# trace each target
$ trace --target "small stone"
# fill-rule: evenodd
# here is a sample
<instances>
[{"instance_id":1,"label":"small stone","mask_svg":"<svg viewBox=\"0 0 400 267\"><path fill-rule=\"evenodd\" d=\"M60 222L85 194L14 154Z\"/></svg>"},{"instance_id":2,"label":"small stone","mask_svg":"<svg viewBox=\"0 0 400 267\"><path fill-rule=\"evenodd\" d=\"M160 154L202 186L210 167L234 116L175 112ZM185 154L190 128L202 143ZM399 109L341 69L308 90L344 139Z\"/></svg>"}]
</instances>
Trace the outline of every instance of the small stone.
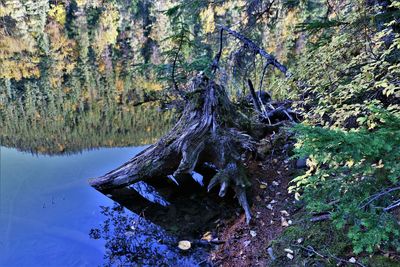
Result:
<instances>
[{"instance_id":1,"label":"small stone","mask_svg":"<svg viewBox=\"0 0 400 267\"><path fill-rule=\"evenodd\" d=\"M279 212L282 214L282 215L287 217L288 215L289 217L289 213L285 210L283 210Z\"/></svg>"},{"instance_id":2,"label":"small stone","mask_svg":"<svg viewBox=\"0 0 400 267\"><path fill-rule=\"evenodd\" d=\"M348 261L351 263L356 263L356 259L353 257L351 257Z\"/></svg>"},{"instance_id":3,"label":"small stone","mask_svg":"<svg viewBox=\"0 0 400 267\"><path fill-rule=\"evenodd\" d=\"M291 254L289 253L288 252L286 256L291 260L295 257Z\"/></svg>"},{"instance_id":4,"label":"small stone","mask_svg":"<svg viewBox=\"0 0 400 267\"><path fill-rule=\"evenodd\" d=\"M273 206L270 204L268 204L267 207L268 209L273 210Z\"/></svg>"},{"instance_id":5,"label":"small stone","mask_svg":"<svg viewBox=\"0 0 400 267\"><path fill-rule=\"evenodd\" d=\"M256 237L257 234L256 231L252 230L250 230L250 234L252 237Z\"/></svg>"},{"instance_id":6,"label":"small stone","mask_svg":"<svg viewBox=\"0 0 400 267\"><path fill-rule=\"evenodd\" d=\"M244 247L247 247L251 242L249 239L248 241L244 241Z\"/></svg>"},{"instance_id":7,"label":"small stone","mask_svg":"<svg viewBox=\"0 0 400 267\"><path fill-rule=\"evenodd\" d=\"M305 240L303 238L299 238L298 240L297 238L297 243L300 244Z\"/></svg>"},{"instance_id":8,"label":"small stone","mask_svg":"<svg viewBox=\"0 0 400 267\"><path fill-rule=\"evenodd\" d=\"M267 250L268 253L272 261L274 261L276 258L273 251L272 247L269 247Z\"/></svg>"},{"instance_id":9,"label":"small stone","mask_svg":"<svg viewBox=\"0 0 400 267\"><path fill-rule=\"evenodd\" d=\"M296 168L300 169L307 168L307 158L301 158L297 160L296 163Z\"/></svg>"},{"instance_id":10,"label":"small stone","mask_svg":"<svg viewBox=\"0 0 400 267\"><path fill-rule=\"evenodd\" d=\"M273 186L278 186L280 184L278 182L274 181L272 183Z\"/></svg>"},{"instance_id":11,"label":"small stone","mask_svg":"<svg viewBox=\"0 0 400 267\"><path fill-rule=\"evenodd\" d=\"M284 227L288 227L289 225L289 224L284 217L281 217L281 226Z\"/></svg>"},{"instance_id":12,"label":"small stone","mask_svg":"<svg viewBox=\"0 0 400 267\"><path fill-rule=\"evenodd\" d=\"M191 242L186 240L181 240L183 241L179 241L178 245L179 249L184 250L189 250L191 247Z\"/></svg>"},{"instance_id":13,"label":"small stone","mask_svg":"<svg viewBox=\"0 0 400 267\"><path fill-rule=\"evenodd\" d=\"M284 249L285 252L292 254L294 253L293 250L292 250L288 248Z\"/></svg>"},{"instance_id":14,"label":"small stone","mask_svg":"<svg viewBox=\"0 0 400 267\"><path fill-rule=\"evenodd\" d=\"M292 220L288 220L288 224L291 225L292 225L293 221L292 223Z\"/></svg>"},{"instance_id":15,"label":"small stone","mask_svg":"<svg viewBox=\"0 0 400 267\"><path fill-rule=\"evenodd\" d=\"M278 202L276 200L272 200L270 203L270 204L274 204Z\"/></svg>"}]
</instances>

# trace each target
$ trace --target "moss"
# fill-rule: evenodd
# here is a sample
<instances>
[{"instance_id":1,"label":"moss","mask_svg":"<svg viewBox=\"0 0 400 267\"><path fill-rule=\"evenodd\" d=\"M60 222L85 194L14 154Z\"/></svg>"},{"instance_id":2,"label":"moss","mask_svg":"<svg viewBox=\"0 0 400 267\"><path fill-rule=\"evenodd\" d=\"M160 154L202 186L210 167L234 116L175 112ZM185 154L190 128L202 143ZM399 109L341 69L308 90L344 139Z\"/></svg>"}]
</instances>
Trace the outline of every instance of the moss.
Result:
<instances>
[{"instance_id":1,"label":"moss","mask_svg":"<svg viewBox=\"0 0 400 267\"><path fill-rule=\"evenodd\" d=\"M297 266L313 266L313 264L323 264L323 266L336 266L337 262L332 256L347 259L351 257L351 251L350 240L345 236L343 232L337 230L327 221L315 223L311 223L308 216L304 213L299 213L295 218L295 224L284 231L280 237L272 242L271 245L277 259L270 266ZM290 248L294 253L294 259L290 260L287 256L285 249ZM306 248L313 249L322 255L329 256L324 258L316 255Z\"/></svg>"},{"instance_id":2,"label":"moss","mask_svg":"<svg viewBox=\"0 0 400 267\"><path fill-rule=\"evenodd\" d=\"M397 267L399 266L399 262L393 259L391 259L388 257L380 256L374 256L368 260L368 264L366 265L370 266L389 267Z\"/></svg>"}]
</instances>

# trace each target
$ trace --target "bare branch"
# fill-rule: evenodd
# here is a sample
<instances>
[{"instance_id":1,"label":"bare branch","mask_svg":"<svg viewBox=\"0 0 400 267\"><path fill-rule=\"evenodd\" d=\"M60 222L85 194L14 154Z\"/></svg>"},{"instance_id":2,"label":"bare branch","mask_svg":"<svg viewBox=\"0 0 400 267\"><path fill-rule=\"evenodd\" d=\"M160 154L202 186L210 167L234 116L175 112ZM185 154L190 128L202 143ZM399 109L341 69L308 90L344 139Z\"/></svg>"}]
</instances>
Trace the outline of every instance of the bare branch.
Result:
<instances>
[{"instance_id":1,"label":"bare branch","mask_svg":"<svg viewBox=\"0 0 400 267\"><path fill-rule=\"evenodd\" d=\"M220 28L228 33L228 34L233 36L247 45L254 53L258 54L263 57L267 60L267 63L272 65L285 74L286 77L290 77L291 75L287 69L287 67L282 64L278 61L277 61L275 57L268 53L257 45L250 39L239 33L227 27L221 25Z\"/></svg>"}]
</instances>

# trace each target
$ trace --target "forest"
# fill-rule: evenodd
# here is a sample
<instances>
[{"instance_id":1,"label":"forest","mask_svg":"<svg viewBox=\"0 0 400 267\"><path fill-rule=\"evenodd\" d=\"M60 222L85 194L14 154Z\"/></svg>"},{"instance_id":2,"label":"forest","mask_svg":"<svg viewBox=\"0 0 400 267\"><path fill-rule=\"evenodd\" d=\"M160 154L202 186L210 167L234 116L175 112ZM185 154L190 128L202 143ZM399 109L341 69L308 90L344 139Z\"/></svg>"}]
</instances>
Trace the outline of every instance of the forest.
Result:
<instances>
[{"instance_id":1,"label":"forest","mask_svg":"<svg viewBox=\"0 0 400 267\"><path fill-rule=\"evenodd\" d=\"M228 198L233 206L213 219L212 237L199 236L207 245L208 258L195 266L400 266L400 0L122 0L0 0L0 145L39 155L68 155L88 149L150 145L122 166L88 182L91 186L108 196L143 182L155 187L167 180L172 184L184 184L193 179L212 195ZM120 239L113 239L106 248L110 266L175 266L172 262L157 262L117 250ZM179 243L182 254L196 246L196 242Z\"/></svg>"}]
</instances>

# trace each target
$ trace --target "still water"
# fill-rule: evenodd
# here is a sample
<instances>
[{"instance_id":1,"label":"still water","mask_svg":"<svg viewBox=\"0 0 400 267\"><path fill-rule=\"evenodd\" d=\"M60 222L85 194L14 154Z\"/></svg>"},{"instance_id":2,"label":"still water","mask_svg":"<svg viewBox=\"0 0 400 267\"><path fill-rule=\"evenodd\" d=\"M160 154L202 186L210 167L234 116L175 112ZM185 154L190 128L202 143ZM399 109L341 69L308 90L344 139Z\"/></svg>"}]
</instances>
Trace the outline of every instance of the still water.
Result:
<instances>
[{"instance_id":1,"label":"still water","mask_svg":"<svg viewBox=\"0 0 400 267\"><path fill-rule=\"evenodd\" d=\"M104 252L104 241L90 239L89 232L96 224L104 219L100 213L99 206L109 206L114 202L88 185L87 178L101 175L124 162L143 149L142 147L100 149L67 156L56 156L34 155L9 148L1 147L0 200L0 266L97 266L102 264Z\"/></svg>"},{"instance_id":2,"label":"still water","mask_svg":"<svg viewBox=\"0 0 400 267\"><path fill-rule=\"evenodd\" d=\"M206 250L200 247L194 248L189 252L181 252L177 246L179 239L175 233L168 232L164 229L186 227L185 231L193 229L185 219L190 222L197 221L204 227L208 216L213 213L187 200L176 199L178 206L172 205L162 211L161 206L155 204L145 207L153 216L152 222L122 207L107 196L89 186L86 180L90 177L97 177L120 165L145 148L146 146L124 148L102 148L75 154L53 155L34 154L7 147L0 147L0 267L45 266L137 266L203 266L208 256ZM131 208L142 210L141 201L136 202L137 198L128 202ZM167 223L163 220L175 209L182 210L182 214L173 213ZM188 205L200 218L189 216L186 210ZM152 223L160 219L162 226ZM131 191L129 196L135 193Z\"/></svg>"}]
</instances>

